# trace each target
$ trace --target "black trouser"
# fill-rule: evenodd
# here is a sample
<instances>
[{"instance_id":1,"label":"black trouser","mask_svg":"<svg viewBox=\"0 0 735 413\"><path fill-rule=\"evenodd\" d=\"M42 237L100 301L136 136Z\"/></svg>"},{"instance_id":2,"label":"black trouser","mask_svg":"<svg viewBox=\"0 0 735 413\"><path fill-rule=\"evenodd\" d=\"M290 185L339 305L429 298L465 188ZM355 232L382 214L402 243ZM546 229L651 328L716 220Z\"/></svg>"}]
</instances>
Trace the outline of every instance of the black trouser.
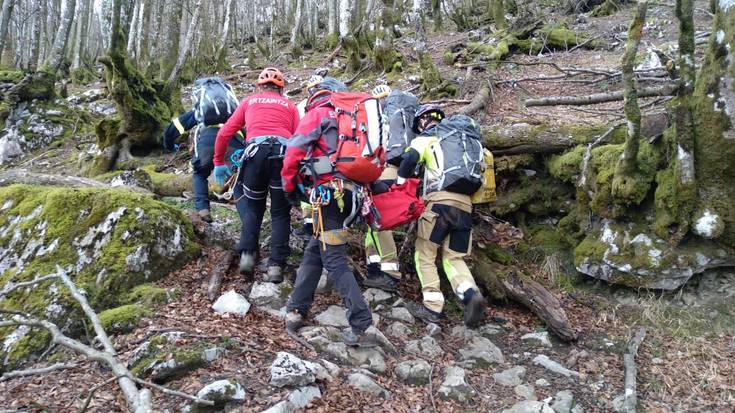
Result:
<instances>
[{"instance_id":1,"label":"black trouser","mask_svg":"<svg viewBox=\"0 0 735 413\"><path fill-rule=\"evenodd\" d=\"M345 190L344 196L345 204L341 212L337 202L334 198L329 205L322 208L322 224L325 232L329 236L321 235L329 243L323 243L321 239L311 239L304 252L303 259L298 270L294 289L289 298L287 306L287 311L297 310L305 318L314 299L314 294L321 276L322 268L326 268L329 277L342 298L344 304L347 308L347 319L352 329L356 334L364 331L372 324L372 316L348 262L346 239L342 240L346 235L346 231L342 231L344 221L350 214L352 210L351 191ZM314 226L315 232L320 225L315 218Z\"/></svg>"},{"instance_id":2,"label":"black trouser","mask_svg":"<svg viewBox=\"0 0 735 413\"><path fill-rule=\"evenodd\" d=\"M271 246L268 264L284 266L287 258L290 253L289 241L290 231L290 212L291 206L284 195L281 180L282 158L282 145L274 139L258 144L258 149L253 156L246 160L238 182L233 192L235 197L239 199L236 206L242 223L240 240L236 247L238 253L244 252L258 255L259 245L259 236L266 207L266 197L270 192L271 204L270 208L271 218Z\"/></svg>"}]
</instances>

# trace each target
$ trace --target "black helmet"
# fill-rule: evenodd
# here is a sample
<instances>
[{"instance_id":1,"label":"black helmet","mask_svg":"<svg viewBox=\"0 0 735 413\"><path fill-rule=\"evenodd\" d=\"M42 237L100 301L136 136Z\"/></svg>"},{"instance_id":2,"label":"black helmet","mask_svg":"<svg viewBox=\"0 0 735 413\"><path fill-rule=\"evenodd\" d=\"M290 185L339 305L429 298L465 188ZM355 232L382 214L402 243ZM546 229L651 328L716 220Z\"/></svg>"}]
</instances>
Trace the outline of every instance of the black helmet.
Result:
<instances>
[{"instance_id":1,"label":"black helmet","mask_svg":"<svg viewBox=\"0 0 735 413\"><path fill-rule=\"evenodd\" d=\"M436 120L440 122L441 120L445 118L445 114L443 110L437 105L433 104L424 104L419 107L414 116L412 127L413 132L417 134L421 132L418 130L419 126L419 120L425 116L429 116Z\"/></svg>"},{"instance_id":2,"label":"black helmet","mask_svg":"<svg viewBox=\"0 0 735 413\"><path fill-rule=\"evenodd\" d=\"M307 111L320 106L327 102L332 92L342 92L347 91L347 86L342 82L333 77L326 76L320 82L311 86L307 85L309 96L307 100L305 109Z\"/></svg>"}]
</instances>

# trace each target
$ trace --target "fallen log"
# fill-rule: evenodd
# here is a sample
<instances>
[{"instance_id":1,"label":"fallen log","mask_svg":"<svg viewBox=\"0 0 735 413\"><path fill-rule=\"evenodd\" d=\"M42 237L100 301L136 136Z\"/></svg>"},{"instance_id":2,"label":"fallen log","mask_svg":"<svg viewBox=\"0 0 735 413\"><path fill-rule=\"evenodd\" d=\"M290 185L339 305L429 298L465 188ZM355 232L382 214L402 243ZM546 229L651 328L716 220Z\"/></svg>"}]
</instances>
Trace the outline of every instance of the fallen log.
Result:
<instances>
[{"instance_id":1,"label":"fallen log","mask_svg":"<svg viewBox=\"0 0 735 413\"><path fill-rule=\"evenodd\" d=\"M493 261L484 253L474 254L475 262L475 269L473 273L478 284L485 287L492 298L500 300L513 300L523 305L529 309L547 325L550 331L564 341L572 341L577 339L577 332L567 317L566 313L557 298L539 283L534 280L529 276L513 268Z\"/></svg>"},{"instance_id":2,"label":"fallen log","mask_svg":"<svg viewBox=\"0 0 735 413\"><path fill-rule=\"evenodd\" d=\"M224 250L217 248L213 252L217 255L214 261L214 263L210 270L211 274L208 285L207 294L209 301L214 302L219 297L221 288L222 281L235 258L235 253L231 250Z\"/></svg>"},{"instance_id":3,"label":"fallen log","mask_svg":"<svg viewBox=\"0 0 735 413\"><path fill-rule=\"evenodd\" d=\"M469 116L471 116L475 113L484 109L490 100L491 96L491 92L489 84L486 83L475 95L472 99L469 104L459 109L457 113Z\"/></svg>"},{"instance_id":4,"label":"fallen log","mask_svg":"<svg viewBox=\"0 0 735 413\"><path fill-rule=\"evenodd\" d=\"M524 101L525 107L544 106L567 105L589 105L615 101L622 101L624 92L622 90L612 92L600 93L584 96L556 96L534 99L528 99ZM667 84L659 86L638 89L638 97L672 96L676 94L676 86L672 84Z\"/></svg>"},{"instance_id":5,"label":"fallen log","mask_svg":"<svg viewBox=\"0 0 735 413\"><path fill-rule=\"evenodd\" d=\"M110 185L93 179L76 176L68 176L38 173L23 169L10 169L0 171L0 187L16 184L52 186L60 186L78 188L88 187L91 188L100 188L111 189ZM135 186L125 186L124 188L131 191L148 195L153 196L155 195L146 189Z\"/></svg>"}]
</instances>

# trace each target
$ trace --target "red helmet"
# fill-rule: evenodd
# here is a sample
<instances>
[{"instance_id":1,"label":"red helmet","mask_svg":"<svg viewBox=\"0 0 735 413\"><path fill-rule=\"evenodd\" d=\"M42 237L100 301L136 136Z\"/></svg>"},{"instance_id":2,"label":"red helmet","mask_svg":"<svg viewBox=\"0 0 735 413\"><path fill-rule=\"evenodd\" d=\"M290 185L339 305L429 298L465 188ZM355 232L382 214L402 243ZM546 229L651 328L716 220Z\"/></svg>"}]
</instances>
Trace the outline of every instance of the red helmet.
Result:
<instances>
[{"instance_id":1,"label":"red helmet","mask_svg":"<svg viewBox=\"0 0 735 413\"><path fill-rule=\"evenodd\" d=\"M271 67L267 67L260 73L258 77L257 84L260 85L271 83L279 87L279 88L283 88L285 85L284 77L280 70L276 68Z\"/></svg>"}]
</instances>

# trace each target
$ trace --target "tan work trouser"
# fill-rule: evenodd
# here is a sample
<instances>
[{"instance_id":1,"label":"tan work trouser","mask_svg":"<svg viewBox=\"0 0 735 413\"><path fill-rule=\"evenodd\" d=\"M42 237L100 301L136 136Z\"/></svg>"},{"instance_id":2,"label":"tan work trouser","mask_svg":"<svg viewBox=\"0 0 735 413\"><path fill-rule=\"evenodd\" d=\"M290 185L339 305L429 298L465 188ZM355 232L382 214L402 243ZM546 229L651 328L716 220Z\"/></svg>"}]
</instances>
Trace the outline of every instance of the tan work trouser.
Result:
<instances>
[{"instance_id":1,"label":"tan work trouser","mask_svg":"<svg viewBox=\"0 0 735 413\"><path fill-rule=\"evenodd\" d=\"M401 278L397 256L397 251L392 231L382 231L378 232L374 231L370 228L368 228L365 241L366 253L366 259L368 264L379 263L381 270L397 280Z\"/></svg>"},{"instance_id":2,"label":"tan work trouser","mask_svg":"<svg viewBox=\"0 0 735 413\"><path fill-rule=\"evenodd\" d=\"M417 238L415 246L415 264L422 287L423 303L429 309L436 312L442 312L445 299L440 288L440 280L438 270L435 264L439 246L442 246L442 266L455 294L461 299L468 289L478 289L470 271L463 258L471 253L471 229L466 229L470 231L468 246L465 251L456 251L450 248L451 230L439 241L435 235L432 242L432 234L439 218L439 214L431 210L435 204L443 205L441 202L429 202L424 212L419 219L417 231ZM453 226L453 222L444 222L443 225Z\"/></svg>"}]
</instances>

